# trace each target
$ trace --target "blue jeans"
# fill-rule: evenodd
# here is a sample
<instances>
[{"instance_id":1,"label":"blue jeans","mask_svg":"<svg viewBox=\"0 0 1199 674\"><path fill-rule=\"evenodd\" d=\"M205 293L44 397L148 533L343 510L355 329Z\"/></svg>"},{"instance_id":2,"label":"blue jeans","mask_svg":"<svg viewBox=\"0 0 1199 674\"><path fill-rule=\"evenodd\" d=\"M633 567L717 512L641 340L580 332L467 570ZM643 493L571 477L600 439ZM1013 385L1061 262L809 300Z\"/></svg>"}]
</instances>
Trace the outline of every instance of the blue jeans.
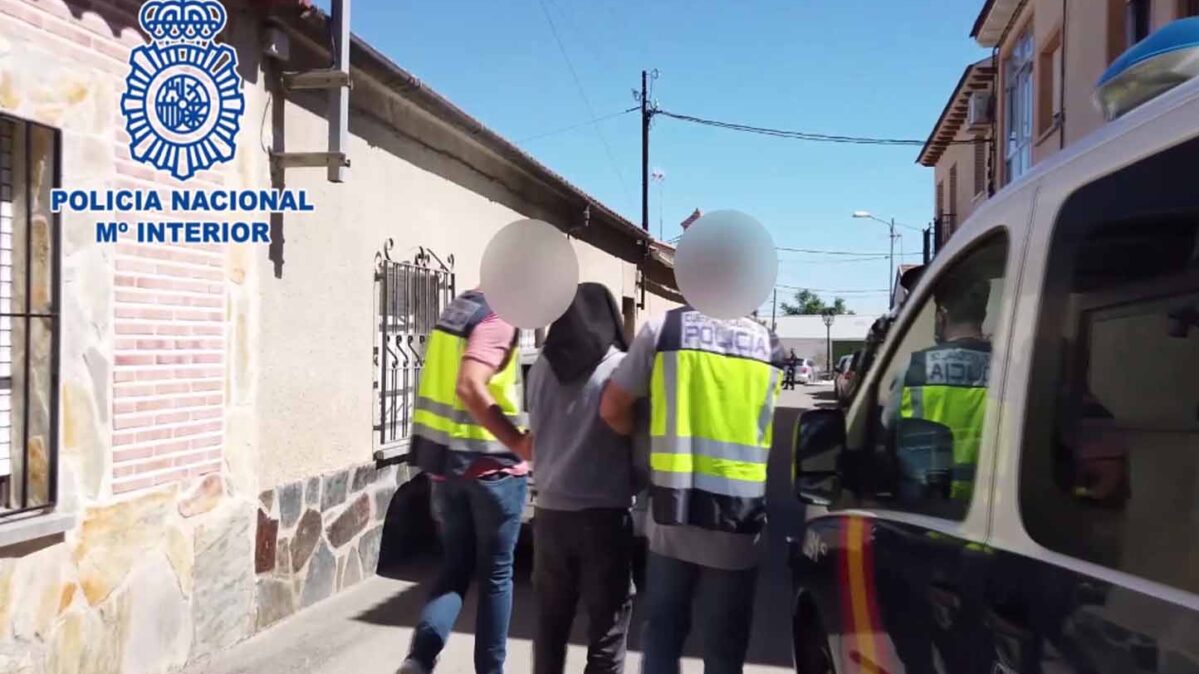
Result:
<instances>
[{"instance_id":1,"label":"blue jeans","mask_svg":"<svg viewBox=\"0 0 1199 674\"><path fill-rule=\"evenodd\" d=\"M502 674L512 605L513 561L521 526L521 516L527 493L527 478L502 475L483 479L453 480L433 483L432 496L434 513L441 526L443 557L440 572L431 589L430 596L414 632L409 657L418 661L431 671L457 619L472 578L478 578L479 592L475 637L475 669L478 674Z\"/></svg>"},{"instance_id":2,"label":"blue jeans","mask_svg":"<svg viewBox=\"0 0 1199 674\"><path fill-rule=\"evenodd\" d=\"M705 674L741 674L747 653L752 623L757 569L730 571L706 567L652 553L648 557L646 588L647 615L644 628L642 674L679 674L684 645L691 626L693 596L696 600L698 626Z\"/></svg>"}]
</instances>

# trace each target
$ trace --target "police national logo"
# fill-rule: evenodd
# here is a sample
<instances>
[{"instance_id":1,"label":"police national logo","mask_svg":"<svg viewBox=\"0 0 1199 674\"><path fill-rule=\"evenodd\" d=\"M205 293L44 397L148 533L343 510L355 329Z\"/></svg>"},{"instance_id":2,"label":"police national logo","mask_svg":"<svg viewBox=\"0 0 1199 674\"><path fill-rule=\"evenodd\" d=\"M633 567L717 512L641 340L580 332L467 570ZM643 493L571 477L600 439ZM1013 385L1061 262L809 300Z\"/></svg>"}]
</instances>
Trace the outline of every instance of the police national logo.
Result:
<instances>
[{"instance_id":1,"label":"police national logo","mask_svg":"<svg viewBox=\"0 0 1199 674\"><path fill-rule=\"evenodd\" d=\"M225 25L227 17L224 7L215 0L149 0L141 8L138 21L153 42L133 49L130 58L131 67L121 105L130 138L130 150L132 157L183 180L218 163L231 161L235 154L235 140L245 106L241 79L236 70L237 56L233 47L213 42Z\"/></svg>"}]
</instances>

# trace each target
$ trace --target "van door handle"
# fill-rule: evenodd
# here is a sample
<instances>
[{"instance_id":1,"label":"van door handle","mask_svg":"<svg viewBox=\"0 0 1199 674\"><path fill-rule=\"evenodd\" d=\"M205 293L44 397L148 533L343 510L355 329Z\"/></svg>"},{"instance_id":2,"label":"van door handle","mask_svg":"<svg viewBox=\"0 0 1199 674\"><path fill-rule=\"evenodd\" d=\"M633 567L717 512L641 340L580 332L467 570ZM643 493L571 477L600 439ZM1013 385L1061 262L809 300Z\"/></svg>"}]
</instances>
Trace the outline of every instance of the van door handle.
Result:
<instances>
[{"instance_id":1,"label":"van door handle","mask_svg":"<svg viewBox=\"0 0 1199 674\"><path fill-rule=\"evenodd\" d=\"M1014 617L1012 611L1005 611L1005 608L991 603L986 612L985 623L990 630L993 640L992 670L1015 673L1032 671L1037 659L1036 651L1037 643L1036 635L1027 627L1022 619Z\"/></svg>"},{"instance_id":2,"label":"van door handle","mask_svg":"<svg viewBox=\"0 0 1199 674\"><path fill-rule=\"evenodd\" d=\"M949 630L953 626L961 605L961 596L957 587L940 581L934 581L929 584L928 597L932 611L935 624L942 630Z\"/></svg>"}]
</instances>

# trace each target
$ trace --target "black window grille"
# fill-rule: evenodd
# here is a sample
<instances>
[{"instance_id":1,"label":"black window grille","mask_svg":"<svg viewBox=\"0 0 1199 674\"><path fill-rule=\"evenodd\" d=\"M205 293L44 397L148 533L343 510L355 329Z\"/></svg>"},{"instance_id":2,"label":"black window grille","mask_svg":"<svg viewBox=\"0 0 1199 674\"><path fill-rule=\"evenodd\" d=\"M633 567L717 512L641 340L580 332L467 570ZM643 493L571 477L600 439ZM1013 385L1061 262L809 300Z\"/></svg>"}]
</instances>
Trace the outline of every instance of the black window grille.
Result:
<instances>
[{"instance_id":1,"label":"black window grille","mask_svg":"<svg viewBox=\"0 0 1199 674\"><path fill-rule=\"evenodd\" d=\"M60 134L57 130L0 114L0 518L54 507L57 499L57 459L60 278L60 221L50 209L50 191L61 184Z\"/></svg>"},{"instance_id":2,"label":"black window grille","mask_svg":"<svg viewBox=\"0 0 1199 674\"><path fill-rule=\"evenodd\" d=\"M425 349L430 335L442 311L457 295L452 254L444 262L428 249L420 248L412 261L393 261L389 254L393 244L389 241L377 259L376 282L378 289L378 337L375 350L378 377L376 383L378 418L374 428L378 435L380 451L401 447L409 440L418 381L423 367Z\"/></svg>"}]
</instances>

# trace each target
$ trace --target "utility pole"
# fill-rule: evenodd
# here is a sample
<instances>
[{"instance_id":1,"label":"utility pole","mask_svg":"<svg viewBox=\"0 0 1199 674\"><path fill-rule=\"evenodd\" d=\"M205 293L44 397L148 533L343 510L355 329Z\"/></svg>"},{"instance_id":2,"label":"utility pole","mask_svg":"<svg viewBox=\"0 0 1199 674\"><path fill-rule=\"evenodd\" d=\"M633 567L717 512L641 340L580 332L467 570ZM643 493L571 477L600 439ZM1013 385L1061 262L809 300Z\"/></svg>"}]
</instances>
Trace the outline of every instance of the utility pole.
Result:
<instances>
[{"instance_id":1,"label":"utility pole","mask_svg":"<svg viewBox=\"0 0 1199 674\"><path fill-rule=\"evenodd\" d=\"M776 314L777 298L777 288L774 288L772 296L772 304L771 327L771 332L777 332Z\"/></svg>"},{"instance_id":2,"label":"utility pole","mask_svg":"<svg viewBox=\"0 0 1199 674\"><path fill-rule=\"evenodd\" d=\"M890 229L890 262L889 297L889 302L894 303L895 287L895 269L894 252L896 235L895 234L895 219L891 218L889 223Z\"/></svg>"},{"instance_id":3,"label":"utility pole","mask_svg":"<svg viewBox=\"0 0 1199 674\"><path fill-rule=\"evenodd\" d=\"M643 70L641 74L641 84L640 101L642 128L642 223L644 231L649 232L649 210L648 199L649 177L649 131L651 114L648 100L647 85L647 71Z\"/></svg>"}]
</instances>

